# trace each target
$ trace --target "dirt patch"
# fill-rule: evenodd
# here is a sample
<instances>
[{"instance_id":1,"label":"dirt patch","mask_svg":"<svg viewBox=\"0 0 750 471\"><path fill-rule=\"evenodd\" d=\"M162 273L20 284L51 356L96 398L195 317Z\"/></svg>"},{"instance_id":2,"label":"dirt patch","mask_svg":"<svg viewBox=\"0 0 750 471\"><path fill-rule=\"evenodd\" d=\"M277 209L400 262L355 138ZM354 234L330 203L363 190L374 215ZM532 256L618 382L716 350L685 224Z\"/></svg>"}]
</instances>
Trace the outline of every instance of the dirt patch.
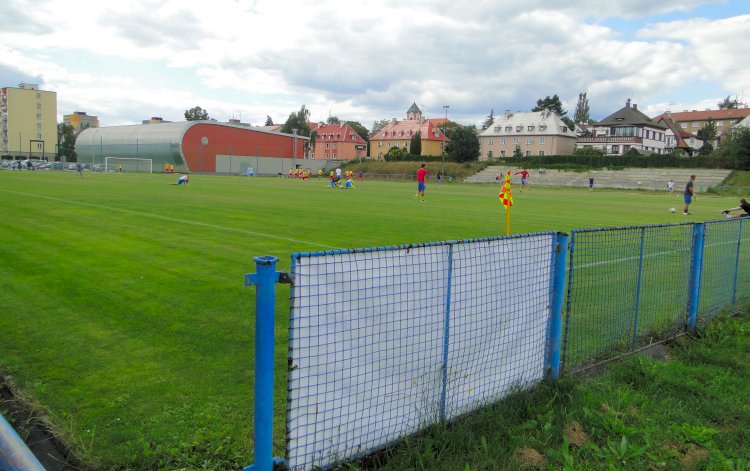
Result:
<instances>
[{"instance_id":1,"label":"dirt patch","mask_svg":"<svg viewBox=\"0 0 750 471\"><path fill-rule=\"evenodd\" d=\"M540 452L532 448L524 447L517 450L515 454L515 458L519 464L519 469L524 470L538 470L545 469L547 464L547 460Z\"/></svg>"},{"instance_id":2,"label":"dirt patch","mask_svg":"<svg viewBox=\"0 0 750 471\"><path fill-rule=\"evenodd\" d=\"M680 459L679 461L680 465L683 469L693 469L702 463L708 460L710 454L707 449L691 445L688 449Z\"/></svg>"},{"instance_id":3,"label":"dirt patch","mask_svg":"<svg viewBox=\"0 0 750 471\"><path fill-rule=\"evenodd\" d=\"M582 446L588 442L589 438L588 434L584 431L581 425L576 421L572 421L566 425L565 429L565 433L570 443L580 448Z\"/></svg>"},{"instance_id":4,"label":"dirt patch","mask_svg":"<svg viewBox=\"0 0 750 471\"><path fill-rule=\"evenodd\" d=\"M76 458L66 448L52 431L50 424L43 416L35 411L33 406L23 401L14 391L10 377L0 376L0 411L6 419L14 428L19 436L26 444L29 449L37 458L47 471L70 471L84 469Z\"/></svg>"}]
</instances>

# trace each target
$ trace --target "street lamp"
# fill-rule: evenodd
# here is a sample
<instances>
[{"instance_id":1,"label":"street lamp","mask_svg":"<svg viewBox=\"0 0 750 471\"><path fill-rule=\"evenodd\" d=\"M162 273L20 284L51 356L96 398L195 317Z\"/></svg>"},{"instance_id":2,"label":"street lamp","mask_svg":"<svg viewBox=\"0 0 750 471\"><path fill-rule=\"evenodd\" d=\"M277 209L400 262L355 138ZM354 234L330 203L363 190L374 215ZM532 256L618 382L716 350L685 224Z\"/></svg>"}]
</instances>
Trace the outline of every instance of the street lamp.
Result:
<instances>
[{"instance_id":1,"label":"street lamp","mask_svg":"<svg viewBox=\"0 0 750 471\"><path fill-rule=\"evenodd\" d=\"M447 131L448 117L447 119L449 105L442 105L445 110L445 121L443 129L443 133L445 138L447 138L446 129ZM446 143L447 142L443 141L442 163L441 164L441 174L444 178L444 161L446 150Z\"/></svg>"},{"instance_id":2,"label":"street lamp","mask_svg":"<svg viewBox=\"0 0 750 471\"><path fill-rule=\"evenodd\" d=\"M296 129L292 129L293 135L294 135L293 140L293 163L292 167L296 172L296 158L297 140L297 136L298 130Z\"/></svg>"}]
</instances>

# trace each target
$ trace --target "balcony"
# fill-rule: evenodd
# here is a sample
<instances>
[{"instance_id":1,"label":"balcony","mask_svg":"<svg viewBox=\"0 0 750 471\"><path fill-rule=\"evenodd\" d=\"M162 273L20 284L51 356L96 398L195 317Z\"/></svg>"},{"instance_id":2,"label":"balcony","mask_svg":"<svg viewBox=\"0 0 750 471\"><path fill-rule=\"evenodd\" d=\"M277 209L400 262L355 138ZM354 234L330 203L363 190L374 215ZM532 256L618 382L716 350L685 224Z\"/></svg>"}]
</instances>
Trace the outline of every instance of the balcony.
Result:
<instances>
[{"instance_id":1,"label":"balcony","mask_svg":"<svg viewBox=\"0 0 750 471\"><path fill-rule=\"evenodd\" d=\"M624 143L628 144L635 143L642 144L644 138L636 136L594 136L596 137L588 136L581 136L577 138L577 143L607 144L620 144Z\"/></svg>"}]
</instances>

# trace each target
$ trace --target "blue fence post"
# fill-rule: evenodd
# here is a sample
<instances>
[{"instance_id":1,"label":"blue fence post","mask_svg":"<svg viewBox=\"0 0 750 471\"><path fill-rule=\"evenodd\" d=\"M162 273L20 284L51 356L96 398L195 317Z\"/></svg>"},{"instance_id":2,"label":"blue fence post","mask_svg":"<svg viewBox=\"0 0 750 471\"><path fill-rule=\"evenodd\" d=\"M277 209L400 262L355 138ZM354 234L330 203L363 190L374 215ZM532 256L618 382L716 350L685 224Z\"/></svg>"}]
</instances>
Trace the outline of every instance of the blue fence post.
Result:
<instances>
[{"instance_id":1,"label":"blue fence post","mask_svg":"<svg viewBox=\"0 0 750 471\"><path fill-rule=\"evenodd\" d=\"M44 471L44 467L30 450L3 416L0 413L0 469L10 471Z\"/></svg>"},{"instance_id":2,"label":"blue fence post","mask_svg":"<svg viewBox=\"0 0 750 471\"><path fill-rule=\"evenodd\" d=\"M704 223L696 223L693 227L693 237L692 258L689 287L688 306L688 313L687 326L690 331L696 328L702 269L702 263L704 247Z\"/></svg>"},{"instance_id":3,"label":"blue fence post","mask_svg":"<svg viewBox=\"0 0 750 471\"><path fill-rule=\"evenodd\" d=\"M278 258L271 256L260 256L255 258L257 273L245 275L245 286L256 285L256 302L255 365L254 422L254 447L255 463L243 469L247 471L272 471L275 462L282 462L281 458L272 458L274 382L274 327L275 305L275 283L280 282L289 282L288 274L276 272L276 265Z\"/></svg>"},{"instance_id":4,"label":"blue fence post","mask_svg":"<svg viewBox=\"0 0 750 471\"><path fill-rule=\"evenodd\" d=\"M553 261L553 271L551 291L551 305L548 356L548 369L551 378L555 380L559 378L560 374L563 322L563 315L562 310L565 291L566 269L566 265L568 254L568 234L564 233L558 232L555 239Z\"/></svg>"},{"instance_id":5,"label":"blue fence post","mask_svg":"<svg viewBox=\"0 0 750 471\"><path fill-rule=\"evenodd\" d=\"M635 351L637 344L637 338L639 317L639 313L641 292L643 272L646 227L641 227L641 237L639 255L639 263L637 279L636 294L632 341L632 350Z\"/></svg>"},{"instance_id":6,"label":"blue fence post","mask_svg":"<svg viewBox=\"0 0 750 471\"><path fill-rule=\"evenodd\" d=\"M444 329L443 356L443 367L442 388L440 402L440 420L444 421L446 418L447 390L448 384L448 370L450 331L450 314L452 279L452 274L453 252L454 245L450 243L449 248L446 287L445 306Z\"/></svg>"}]
</instances>

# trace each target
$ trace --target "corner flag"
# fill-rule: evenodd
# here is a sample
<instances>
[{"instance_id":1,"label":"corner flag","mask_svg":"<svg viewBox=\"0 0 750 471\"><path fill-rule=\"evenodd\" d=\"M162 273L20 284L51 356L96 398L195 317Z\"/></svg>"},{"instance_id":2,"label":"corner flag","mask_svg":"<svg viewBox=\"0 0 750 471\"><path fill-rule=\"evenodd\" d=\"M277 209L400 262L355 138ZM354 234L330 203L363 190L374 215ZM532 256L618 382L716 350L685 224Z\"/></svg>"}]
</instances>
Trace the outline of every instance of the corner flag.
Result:
<instances>
[{"instance_id":1,"label":"corner flag","mask_svg":"<svg viewBox=\"0 0 750 471\"><path fill-rule=\"evenodd\" d=\"M510 168L505 177L498 197L502 203L506 210L506 235L510 235L510 209L513 204L512 192L511 183L511 173Z\"/></svg>"}]
</instances>

